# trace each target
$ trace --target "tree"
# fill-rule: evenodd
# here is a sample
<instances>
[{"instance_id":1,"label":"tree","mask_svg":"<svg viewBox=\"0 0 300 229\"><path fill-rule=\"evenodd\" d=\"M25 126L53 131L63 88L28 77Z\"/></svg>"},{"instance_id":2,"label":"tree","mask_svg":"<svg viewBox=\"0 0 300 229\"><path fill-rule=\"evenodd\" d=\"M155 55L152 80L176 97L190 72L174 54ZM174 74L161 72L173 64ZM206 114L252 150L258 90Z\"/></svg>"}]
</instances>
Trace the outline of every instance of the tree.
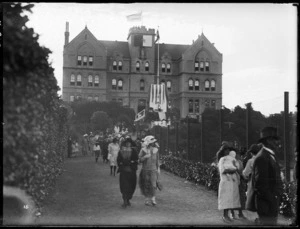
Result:
<instances>
[{"instance_id":1,"label":"tree","mask_svg":"<svg viewBox=\"0 0 300 229\"><path fill-rule=\"evenodd\" d=\"M100 131L105 132L107 128L111 128L112 126L112 121L109 117L106 112L101 111L97 111L93 113L91 119L92 130L95 131Z\"/></svg>"}]
</instances>

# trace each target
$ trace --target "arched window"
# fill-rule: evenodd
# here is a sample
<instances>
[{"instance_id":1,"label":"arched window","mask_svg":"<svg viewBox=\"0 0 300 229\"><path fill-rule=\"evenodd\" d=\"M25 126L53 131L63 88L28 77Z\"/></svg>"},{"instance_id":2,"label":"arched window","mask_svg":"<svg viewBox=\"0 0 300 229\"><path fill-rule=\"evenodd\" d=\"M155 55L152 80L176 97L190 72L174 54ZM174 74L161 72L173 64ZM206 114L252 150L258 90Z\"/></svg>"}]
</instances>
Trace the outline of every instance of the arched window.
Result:
<instances>
[{"instance_id":1,"label":"arched window","mask_svg":"<svg viewBox=\"0 0 300 229\"><path fill-rule=\"evenodd\" d=\"M70 101L73 102L74 100L74 96L72 94L70 97Z\"/></svg>"},{"instance_id":2,"label":"arched window","mask_svg":"<svg viewBox=\"0 0 300 229\"><path fill-rule=\"evenodd\" d=\"M205 82L205 91L209 91L210 85L209 81L207 79Z\"/></svg>"},{"instance_id":3,"label":"arched window","mask_svg":"<svg viewBox=\"0 0 300 229\"><path fill-rule=\"evenodd\" d=\"M83 66L87 66L87 56L83 56Z\"/></svg>"},{"instance_id":4,"label":"arched window","mask_svg":"<svg viewBox=\"0 0 300 229\"><path fill-rule=\"evenodd\" d=\"M117 62L115 61L113 61L113 70L117 70Z\"/></svg>"},{"instance_id":5,"label":"arched window","mask_svg":"<svg viewBox=\"0 0 300 229\"><path fill-rule=\"evenodd\" d=\"M166 69L165 63L162 63L162 72L165 72L165 67Z\"/></svg>"},{"instance_id":6,"label":"arched window","mask_svg":"<svg viewBox=\"0 0 300 229\"><path fill-rule=\"evenodd\" d=\"M88 77L88 86L93 86L93 77L94 76L90 75Z\"/></svg>"},{"instance_id":7,"label":"arched window","mask_svg":"<svg viewBox=\"0 0 300 229\"><path fill-rule=\"evenodd\" d=\"M94 86L97 87L99 86L99 77L97 74L95 77Z\"/></svg>"},{"instance_id":8,"label":"arched window","mask_svg":"<svg viewBox=\"0 0 300 229\"><path fill-rule=\"evenodd\" d=\"M116 86L117 82L116 79L112 79L112 89L115 90L116 90Z\"/></svg>"},{"instance_id":9,"label":"arched window","mask_svg":"<svg viewBox=\"0 0 300 229\"><path fill-rule=\"evenodd\" d=\"M200 89L199 84L200 86L199 81L197 78L195 81L195 90L199 90Z\"/></svg>"},{"instance_id":10,"label":"arched window","mask_svg":"<svg viewBox=\"0 0 300 229\"><path fill-rule=\"evenodd\" d=\"M139 72L140 70L140 62L138 60L136 63L136 71Z\"/></svg>"},{"instance_id":11,"label":"arched window","mask_svg":"<svg viewBox=\"0 0 300 229\"><path fill-rule=\"evenodd\" d=\"M118 64L118 70L121 71L122 71L122 61L119 61Z\"/></svg>"},{"instance_id":12,"label":"arched window","mask_svg":"<svg viewBox=\"0 0 300 229\"><path fill-rule=\"evenodd\" d=\"M199 71L199 62L197 60L195 63L195 71Z\"/></svg>"},{"instance_id":13,"label":"arched window","mask_svg":"<svg viewBox=\"0 0 300 229\"><path fill-rule=\"evenodd\" d=\"M189 79L188 83L189 85L189 90L193 90L194 82L192 79Z\"/></svg>"},{"instance_id":14,"label":"arched window","mask_svg":"<svg viewBox=\"0 0 300 229\"><path fill-rule=\"evenodd\" d=\"M145 87L145 83L143 79L141 79L140 82L140 91L144 91Z\"/></svg>"},{"instance_id":15,"label":"arched window","mask_svg":"<svg viewBox=\"0 0 300 229\"><path fill-rule=\"evenodd\" d=\"M70 85L74 86L75 84L75 75L73 74L72 73L70 81Z\"/></svg>"},{"instance_id":16,"label":"arched window","mask_svg":"<svg viewBox=\"0 0 300 229\"><path fill-rule=\"evenodd\" d=\"M146 62L145 65L145 71L147 71L148 73L149 69L149 62Z\"/></svg>"},{"instance_id":17,"label":"arched window","mask_svg":"<svg viewBox=\"0 0 300 229\"><path fill-rule=\"evenodd\" d=\"M171 87L172 85L171 81L167 81L167 90L170 91L171 91Z\"/></svg>"},{"instance_id":18,"label":"arched window","mask_svg":"<svg viewBox=\"0 0 300 229\"><path fill-rule=\"evenodd\" d=\"M93 66L93 56L89 56L89 66Z\"/></svg>"},{"instance_id":19,"label":"arched window","mask_svg":"<svg viewBox=\"0 0 300 229\"><path fill-rule=\"evenodd\" d=\"M189 113L193 113L193 100L191 99L190 98L188 106L189 108Z\"/></svg>"},{"instance_id":20,"label":"arched window","mask_svg":"<svg viewBox=\"0 0 300 229\"><path fill-rule=\"evenodd\" d=\"M118 90L123 90L123 81L122 80L118 80Z\"/></svg>"},{"instance_id":21,"label":"arched window","mask_svg":"<svg viewBox=\"0 0 300 229\"><path fill-rule=\"evenodd\" d=\"M195 102L195 113L199 113L200 109L199 111L199 99L196 99Z\"/></svg>"},{"instance_id":22,"label":"arched window","mask_svg":"<svg viewBox=\"0 0 300 229\"><path fill-rule=\"evenodd\" d=\"M204 62L202 60L200 63L200 71L204 71Z\"/></svg>"},{"instance_id":23,"label":"arched window","mask_svg":"<svg viewBox=\"0 0 300 229\"><path fill-rule=\"evenodd\" d=\"M171 66L169 62L167 65L167 73L170 73L171 71Z\"/></svg>"},{"instance_id":24,"label":"arched window","mask_svg":"<svg viewBox=\"0 0 300 229\"><path fill-rule=\"evenodd\" d=\"M82 82L81 81L81 75L77 75L77 86L81 86Z\"/></svg>"},{"instance_id":25,"label":"arched window","mask_svg":"<svg viewBox=\"0 0 300 229\"><path fill-rule=\"evenodd\" d=\"M211 91L215 91L216 89L216 84L215 80L211 80Z\"/></svg>"},{"instance_id":26,"label":"arched window","mask_svg":"<svg viewBox=\"0 0 300 229\"><path fill-rule=\"evenodd\" d=\"M82 58L83 57L79 56L77 58L77 65L81 65L82 63Z\"/></svg>"},{"instance_id":27,"label":"arched window","mask_svg":"<svg viewBox=\"0 0 300 229\"><path fill-rule=\"evenodd\" d=\"M209 69L209 62L207 60L205 63L205 71L209 71L210 67Z\"/></svg>"}]
</instances>

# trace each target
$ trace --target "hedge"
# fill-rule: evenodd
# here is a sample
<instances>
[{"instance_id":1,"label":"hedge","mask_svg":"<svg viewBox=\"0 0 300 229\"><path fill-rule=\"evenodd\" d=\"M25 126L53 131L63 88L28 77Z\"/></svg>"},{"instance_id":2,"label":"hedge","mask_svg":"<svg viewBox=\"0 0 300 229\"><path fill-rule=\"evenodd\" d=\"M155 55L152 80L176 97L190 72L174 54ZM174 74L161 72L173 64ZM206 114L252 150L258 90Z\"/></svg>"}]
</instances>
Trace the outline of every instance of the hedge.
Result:
<instances>
[{"instance_id":1,"label":"hedge","mask_svg":"<svg viewBox=\"0 0 300 229\"><path fill-rule=\"evenodd\" d=\"M216 164L213 163L211 164L190 161L169 155L162 155L161 158L161 168L187 180L204 186L211 190L218 192L219 181L220 181L218 168ZM297 186L297 182L288 182L284 181L284 191L281 197L280 205L279 210L283 216L292 218L296 216Z\"/></svg>"}]
</instances>

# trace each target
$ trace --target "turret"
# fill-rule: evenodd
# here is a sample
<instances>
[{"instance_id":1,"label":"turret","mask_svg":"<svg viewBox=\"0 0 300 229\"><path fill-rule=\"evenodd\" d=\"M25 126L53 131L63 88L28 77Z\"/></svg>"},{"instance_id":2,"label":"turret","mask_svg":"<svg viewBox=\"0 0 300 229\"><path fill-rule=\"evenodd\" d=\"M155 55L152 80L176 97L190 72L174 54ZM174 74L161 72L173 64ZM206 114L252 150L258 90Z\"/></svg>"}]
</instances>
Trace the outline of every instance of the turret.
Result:
<instances>
[{"instance_id":1,"label":"turret","mask_svg":"<svg viewBox=\"0 0 300 229\"><path fill-rule=\"evenodd\" d=\"M65 37L65 44L66 46L69 42L69 22L66 22L66 26Z\"/></svg>"}]
</instances>

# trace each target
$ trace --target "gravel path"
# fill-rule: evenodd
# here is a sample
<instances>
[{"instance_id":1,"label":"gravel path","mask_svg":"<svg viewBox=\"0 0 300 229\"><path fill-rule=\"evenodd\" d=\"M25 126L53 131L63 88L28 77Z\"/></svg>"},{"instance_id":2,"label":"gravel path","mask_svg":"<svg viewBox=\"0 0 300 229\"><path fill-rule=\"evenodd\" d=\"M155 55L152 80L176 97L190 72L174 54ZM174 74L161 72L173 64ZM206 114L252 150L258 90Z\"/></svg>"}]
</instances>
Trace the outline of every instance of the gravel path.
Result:
<instances>
[{"instance_id":1,"label":"gravel path","mask_svg":"<svg viewBox=\"0 0 300 229\"><path fill-rule=\"evenodd\" d=\"M123 226L130 225L185 225L216 226L214 225L229 226L221 220L222 212L217 209L217 194L213 191L209 191L204 187L193 184L168 172L162 171L161 176L161 180L164 186L163 190L157 192L157 206L153 207L144 205L144 198L141 194L138 185L131 201L132 206L125 209L121 208L122 200L119 188L119 173L114 177L109 174L110 170L109 165L101 161L95 162L93 157L89 156L85 157L81 157L66 159L63 173L59 178L56 185L55 190L47 199L44 207L41 212L41 216L36 219L36 225L95 225L102 226L119 225ZM234 220L233 225L251 225L253 220L257 217L255 213L244 211L249 221ZM290 222L280 216L279 223L287 226ZM140 170L139 165L138 175Z\"/></svg>"}]
</instances>

